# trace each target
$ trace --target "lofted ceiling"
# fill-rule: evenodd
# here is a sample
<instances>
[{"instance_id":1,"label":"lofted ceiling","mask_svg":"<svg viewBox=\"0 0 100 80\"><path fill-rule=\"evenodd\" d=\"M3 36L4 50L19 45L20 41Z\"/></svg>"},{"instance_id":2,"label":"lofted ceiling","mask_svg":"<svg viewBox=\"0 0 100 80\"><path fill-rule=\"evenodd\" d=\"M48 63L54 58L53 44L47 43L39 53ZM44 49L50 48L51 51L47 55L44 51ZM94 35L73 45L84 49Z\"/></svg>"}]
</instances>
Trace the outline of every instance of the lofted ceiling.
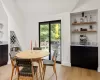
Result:
<instances>
[{"instance_id":1,"label":"lofted ceiling","mask_svg":"<svg viewBox=\"0 0 100 80\"><path fill-rule=\"evenodd\" d=\"M57 14L65 12L69 12L73 10L72 9L75 7L79 0L15 0L18 6L24 13L28 13L41 14Z\"/></svg>"}]
</instances>

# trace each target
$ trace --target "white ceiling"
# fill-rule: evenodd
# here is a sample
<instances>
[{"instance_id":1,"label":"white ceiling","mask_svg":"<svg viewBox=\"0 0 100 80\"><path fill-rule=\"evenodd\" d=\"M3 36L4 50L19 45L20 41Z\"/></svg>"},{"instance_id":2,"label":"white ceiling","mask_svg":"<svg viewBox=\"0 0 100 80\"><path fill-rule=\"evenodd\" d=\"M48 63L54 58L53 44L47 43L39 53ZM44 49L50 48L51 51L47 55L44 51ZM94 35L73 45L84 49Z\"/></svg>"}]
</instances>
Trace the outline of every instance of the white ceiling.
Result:
<instances>
[{"instance_id":1,"label":"white ceiling","mask_svg":"<svg viewBox=\"0 0 100 80\"><path fill-rule=\"evenodd\" d=\"M29 13L40 14L57 14L65 12L70 12L76 5L79 0L15 0L20 9L25 13Z\"/></svg>"}]
</instances>

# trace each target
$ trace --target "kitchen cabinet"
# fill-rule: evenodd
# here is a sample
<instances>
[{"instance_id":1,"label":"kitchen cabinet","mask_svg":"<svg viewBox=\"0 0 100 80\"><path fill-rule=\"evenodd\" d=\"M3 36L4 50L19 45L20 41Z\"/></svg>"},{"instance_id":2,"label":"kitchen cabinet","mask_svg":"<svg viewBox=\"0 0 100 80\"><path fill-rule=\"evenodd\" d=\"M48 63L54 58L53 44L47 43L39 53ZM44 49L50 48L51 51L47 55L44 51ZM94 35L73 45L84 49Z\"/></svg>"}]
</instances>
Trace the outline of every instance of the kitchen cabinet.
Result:
<instances>
[{"instance_id":1,"label":"kitchen cabinet","mask_svg":"<svg viewBox=\"0 0 100 80\"><path fill-rule=\"evenodd\" d=\"M0 46L0 66L5 65L7 64L8 60L8 44L3 44L1 45Z\"/></svg>"},{"instance_id":2,"label":"kitchen cabinet","mask_svg":"<svg viewBox=\"0 0 100 80\"><path fill-rule=\"evenodd\" d=\"M90 69L97 70L98 66L98 47L88 46L71 46L71 66L74 66L84 68Z\"/></svg>"}]
</instances>

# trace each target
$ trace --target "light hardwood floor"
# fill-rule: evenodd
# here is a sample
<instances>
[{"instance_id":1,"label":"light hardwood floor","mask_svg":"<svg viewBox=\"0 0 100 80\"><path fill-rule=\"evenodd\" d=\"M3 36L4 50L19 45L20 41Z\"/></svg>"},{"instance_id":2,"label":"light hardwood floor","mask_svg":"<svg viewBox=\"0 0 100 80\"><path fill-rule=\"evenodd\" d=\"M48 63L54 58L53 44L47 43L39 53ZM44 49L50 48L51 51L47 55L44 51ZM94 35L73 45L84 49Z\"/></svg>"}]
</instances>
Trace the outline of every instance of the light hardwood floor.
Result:
<instances>
[{"instance_id":1,"label":"light hardwood floor","mask_svg":"<svg viewBox=\"0 0 100 80\"><path fill-rule=\"evenodd\" d=\"M56 68L57 66L57 70L58 80L100 80L100 73L93 70L84 69L82 68L72 67L68 67L62 66L58 64L57 64ZM7 66L0 67L0 80L10 80L11 70L11 65L5 65ZM45 80L55 80L55 75L52 76L53 72L52 67L47 67L46 71ZM16 78L15 76L13 80L16 80Z\"/></svg>"}]
</instances>

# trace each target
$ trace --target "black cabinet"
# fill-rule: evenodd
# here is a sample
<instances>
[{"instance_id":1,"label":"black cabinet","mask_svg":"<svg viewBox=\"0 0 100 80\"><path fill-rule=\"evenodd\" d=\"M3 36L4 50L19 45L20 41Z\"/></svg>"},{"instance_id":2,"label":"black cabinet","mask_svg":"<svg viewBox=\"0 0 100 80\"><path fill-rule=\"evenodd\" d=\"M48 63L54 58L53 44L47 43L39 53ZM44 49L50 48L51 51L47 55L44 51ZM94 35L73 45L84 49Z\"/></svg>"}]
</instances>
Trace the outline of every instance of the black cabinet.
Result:
<instances>
[{"instance_id":1,"label":"black cabinet","mask_svg":"<svg viewBox=\"0 0 100 80\"><path fill-rule=\"evenodd\" d=\"M0 45L0 66L5 65L7 64L8 60L8 44L3 44L5 45Z\"/></svg>"},{"instance_id":2,"label":"black cabinet","mask_svg":"<svg viewBox=\"0 0 100 80\"><path fill-rule=\"evenodd\" d=\"M85 68L97 70L98 66L98 47L84 46L71 46L71 65L73 66Z\"/></svg>"},{"instance_id":3,"label":"black cabinet","mask_svg":"<svg viewBox=\"0 0 100 80\"><path fill-rule=\"evenodd\" d=\"M72 52L71 57L71 63L73 63L72 66L81 66L80 63L81 65L80 58L80 47L71 47L71 54ZM75 51L77 52L74 52ZM76 63L77 63L77 64L76 65Z\"/></svg>"}]
</instances>

